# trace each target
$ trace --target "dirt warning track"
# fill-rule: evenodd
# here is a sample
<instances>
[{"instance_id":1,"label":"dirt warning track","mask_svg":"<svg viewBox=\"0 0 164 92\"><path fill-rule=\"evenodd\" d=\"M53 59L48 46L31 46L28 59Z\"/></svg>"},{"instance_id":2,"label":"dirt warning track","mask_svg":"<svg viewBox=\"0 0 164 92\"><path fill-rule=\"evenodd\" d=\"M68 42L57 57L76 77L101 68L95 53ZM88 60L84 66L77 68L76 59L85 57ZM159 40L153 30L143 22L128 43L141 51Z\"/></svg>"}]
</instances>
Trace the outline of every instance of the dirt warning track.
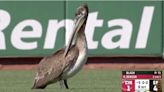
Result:
<instances>
[{"instance_id":1,"label":"dirt warning track","mask_svg":"<svg viewBox=\"0 0 164 92\"><path fill-rule=\"evenodd\" d=\"M142 69L143 70L155 70L153 69L160 70L164 70L164 60L162 58L156 57L90 57L92 58L88 58L88 60L85 66L83 67L86 69L106 69L123 70L138 70ZM39 57L35 58L33 57L31 58L0 58L0 70L28 70L35 69L37 65L40 61L43 58Z\"/></svg>"}]
</instances>

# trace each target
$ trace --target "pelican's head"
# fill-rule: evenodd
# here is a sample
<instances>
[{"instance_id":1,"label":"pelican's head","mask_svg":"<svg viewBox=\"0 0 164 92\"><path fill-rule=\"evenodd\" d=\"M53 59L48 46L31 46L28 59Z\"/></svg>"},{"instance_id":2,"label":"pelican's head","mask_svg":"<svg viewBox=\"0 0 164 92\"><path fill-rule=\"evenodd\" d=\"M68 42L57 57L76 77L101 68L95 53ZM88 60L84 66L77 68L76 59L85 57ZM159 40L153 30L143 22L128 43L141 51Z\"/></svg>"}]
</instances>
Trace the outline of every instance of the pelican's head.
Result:
<instances>
[{"instance_id":1,"label":"pelican's head","mask_svg":"<svg viewBox=\"0 0 164 92\"><path fill-rule=\"evenodd\" d=\"M85 25L87 20L88 14L88 6L85 4L82 5L78 8L77 9L75 15L75 17L74 24L75 22L74 31L79 31L83 24L84 25Z\"/></svg>"},{"instance_id":2,"label":"pelican's head","mask_svg":"<svg viewBox=\"0 0 164 92\"><path fill-rule=\"evenodd\" d=\"M85 29L86 28L81 29L83 25L86 25L86 23L88 15L88 8L87 4L84 4L79 7L77 9L75 13L74 25L73 32L70 38L67 47L66 45L65 53L65 57L68 52L72 44L72 42L74 38L75 34L78 34L76 33L80 30L84 31Z\"/></svg>"},{"instance_id":3,"label":"pelican's head","mask_svg":"<svg viewBox=\"0 0 164 92\"><path fill-rule=\"evenodd\" d=\"M77 8L75 15L75 21L76 23L79 19L83 18L86 22L88 15L88 6L85 4L81 5L81 6Z\"/></svg>"}]
</instances>

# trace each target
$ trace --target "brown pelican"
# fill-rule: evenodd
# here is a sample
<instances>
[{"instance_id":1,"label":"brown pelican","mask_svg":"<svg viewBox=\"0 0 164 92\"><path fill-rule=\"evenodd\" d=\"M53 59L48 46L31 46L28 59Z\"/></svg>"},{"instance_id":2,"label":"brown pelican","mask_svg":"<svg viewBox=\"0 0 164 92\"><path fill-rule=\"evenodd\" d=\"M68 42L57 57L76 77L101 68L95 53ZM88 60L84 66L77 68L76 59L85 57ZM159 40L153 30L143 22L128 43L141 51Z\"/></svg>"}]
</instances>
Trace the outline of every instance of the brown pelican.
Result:
<instances>
[{"instance_id":1,"label":"brown pelican","mask_svg":"<svg viewBox=\"0 0 164 92\"><path fill-rule=\"evenodd\" d=\"M76 74L82 67L86 62L87 60L87 46L85 34L84 32L88 15L88 7L85 3L84 5L81 5L77 10L75 14L75 18L74 23L75 21L73 32L66 48L63 48L59 50L51 56L44 57L40 62L38 66L36 76L34 80L33 87L31 88L36 89L41 89L45 88L48 84L54 83L58 81L60 81L61 88L62 87L64 87L68 89L67 80L69 78Z\"/></svg>"}]
</instances>

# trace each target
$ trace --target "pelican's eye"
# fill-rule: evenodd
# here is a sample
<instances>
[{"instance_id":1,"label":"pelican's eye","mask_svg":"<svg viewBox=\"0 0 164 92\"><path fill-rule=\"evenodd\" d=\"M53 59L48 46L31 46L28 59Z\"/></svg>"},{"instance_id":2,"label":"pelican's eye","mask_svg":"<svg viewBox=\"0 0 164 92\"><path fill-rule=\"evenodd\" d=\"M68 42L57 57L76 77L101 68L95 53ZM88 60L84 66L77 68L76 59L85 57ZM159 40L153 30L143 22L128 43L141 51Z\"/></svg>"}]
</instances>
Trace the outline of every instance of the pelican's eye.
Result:
<instances>
[{"instance_id":1,"label":"pelican's eye","mask_svg":"<svg viewBox=\"0 0 164 92\"><path fill-rule=\"evenodd\" d=\"M80 15L84 15L85 13L85 9L84 8L80 8Z\"/></svg>"}]
</instances>

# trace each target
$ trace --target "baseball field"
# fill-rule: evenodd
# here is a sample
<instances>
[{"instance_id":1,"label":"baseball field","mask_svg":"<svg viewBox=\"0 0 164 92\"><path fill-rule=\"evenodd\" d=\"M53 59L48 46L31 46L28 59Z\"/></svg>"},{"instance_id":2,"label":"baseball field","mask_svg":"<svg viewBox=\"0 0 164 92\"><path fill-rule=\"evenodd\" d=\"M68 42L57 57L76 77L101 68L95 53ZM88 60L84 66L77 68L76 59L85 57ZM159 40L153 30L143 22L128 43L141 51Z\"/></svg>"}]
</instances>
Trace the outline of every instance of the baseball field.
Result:
<instances>
[{"instance_id":1,"label":"baseball field","mask_svg":"<svg viewBox=\"0 0 164 92\"><path fill-rule=\"evenodd\" d=\"M34 71L28 70L4 70L0 71L0 92L66 92L64 91L69 92L120 92L121 90L121 71L117 70L110 70L106 69L100 70L101 69L93 70L85 70L87 69L83 70L75 76L69 80L68 81L68 82L70 89L66 91L66 89L60 89L59 83L56 83L48 86L46 89L42 90L31 89L32 83L35 73Z\"/></svg>"},{"instance_id":2,"label":"baseball field","mask_svg":"<svg viewBox=\"0 0 164 92\"><path fill-rule=\"evenodd\" d=\"M70 88L69 90L64 89L60 89L59 83L56 83L48 86L46 89L42 90L31 89L33 79L35 75L35 72L31 70L1 70L0 73L0 92L121 92L121 71L119 70L100 69L96 69L92 70L93 69L87 70L89 69L83 69L82 71L75 76L73 78L69 79L68 83ZM163 84L164 84L164 80L163 79ZM163 90L164 88L164 86L163 85Z\"/></svg>"}]
</instances>

